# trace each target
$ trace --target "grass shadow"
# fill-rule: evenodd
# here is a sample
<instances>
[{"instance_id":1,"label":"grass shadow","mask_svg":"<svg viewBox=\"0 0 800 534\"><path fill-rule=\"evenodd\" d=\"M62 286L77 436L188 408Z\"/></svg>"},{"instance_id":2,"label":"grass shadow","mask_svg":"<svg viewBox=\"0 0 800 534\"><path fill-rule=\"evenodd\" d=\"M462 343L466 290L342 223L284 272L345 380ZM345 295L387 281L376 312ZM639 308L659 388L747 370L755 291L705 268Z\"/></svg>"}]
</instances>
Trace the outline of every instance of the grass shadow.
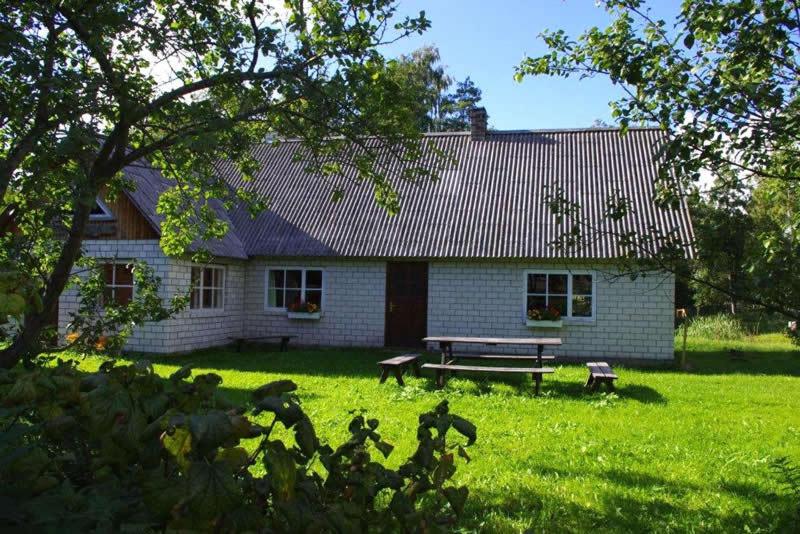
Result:
<instances>
[{"instance_id":1,"label":"grass shadow","mask_svg":"<svg viewBox=\"0 0 800 534\"><path fill-rule=\"evenodd\" d=\"M705 375L710 374L735 374L800 376L800 351L764 350L737 350L733 352L726 350L693 350L689 355L689 373Z\"/></svg>"},{"instance_id":2,"label":"grass shadow","mask_svg":"<svg viewBox=\"0 0 800 534\"><path fill-rule=\"evenodd\" d=\"M203 350L181 355L162 355L130 356L146 359L155 364L174 365L181 366L190 364L197 368L208 368L244 372L334 377L374 377L379 378L378 361L398 354L398 351L390 351L379 349L348 348L344 349L323 348L307 349L290 349L286 352L247 348L241 352L223 347Z\"/></svg>"},{"instance_id":3,"label":"grass shadow","mask_svg":"<svg viewBox=\"0 0 800 534\"><path fill-rule=\"evenodd\" d=\"M751 503L753 508L720 509L712 505L699 507L689 504L686 497L689 493L713 490L690 482L669 480L639 472L618 470L577 472L542 465L537 471L545 479L546 483L533 482L536 488L520 483L511 488L492 490L479 489L470 493L464 520L466 529L479 527L483 531L496 531L522 527L527 532L584 532L589 531L624 532L691 531L704 524L704 530L726 532L743 532L745 525L757 531L790 531L783 528L795 524L793 505L790 499L744 485L733 489L722 487L720 491L733 493ZM595 486L595 479L606 479L612 484L588 501L565 498L575 490L557 491L542 489L554 484L562 489Z\"/></svg>"}]
</instances>

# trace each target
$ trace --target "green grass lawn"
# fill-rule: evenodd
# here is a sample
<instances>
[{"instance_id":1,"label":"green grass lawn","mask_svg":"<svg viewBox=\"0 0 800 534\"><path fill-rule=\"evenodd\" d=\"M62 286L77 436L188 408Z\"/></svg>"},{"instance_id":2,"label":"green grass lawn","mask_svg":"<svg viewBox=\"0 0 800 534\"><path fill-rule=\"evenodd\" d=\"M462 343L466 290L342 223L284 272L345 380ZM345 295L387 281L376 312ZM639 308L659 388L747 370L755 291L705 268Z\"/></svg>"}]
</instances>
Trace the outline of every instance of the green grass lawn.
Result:
<instances>
[{"instance_id":1,"label":"green grass lawn","mask_svg":"<svg viewBox=\"0 0 800 534\"><path fill-rule=\"evenodd\" d=\"M377 350L291 350L285 353L263 349L239 354L224 350L209 350L182 357L163 358L155 362L157 371L166 375L188 362L195 364L197 373L212 371L222 376L225 393L233 400L246 402L250 391L267 381L289 377L299 385L298 394L322 439L336 445L345 439L351 410L364 410L381 420L380 433L397 448L389 460L394 466L413 452L417 415L447 397L453 412L472 420L478 427L478 441L471 449L472 463L460 463L454 480L471 488L463 527L464 531L515 532L526 530L555 532L564 531L772 531L797 529L792 513L797 508L769 464L776 457L787 456L800 464L800 352L778 335L765 335L737 343L689 339L689 373L665 369L636 369L614 366L620 376L617 395L584 394L585 368L577 365L557 366L556 373L545 378L542 397L533 397L531 378L455 378L441 391L433 390L431 377L409 378L404 389L392 381L378 385L376 361L388 354ZM98 361L90 359L84 365L92 368ZM732 357L729 348L741 351Z\"/></svg>"}]
</instances>

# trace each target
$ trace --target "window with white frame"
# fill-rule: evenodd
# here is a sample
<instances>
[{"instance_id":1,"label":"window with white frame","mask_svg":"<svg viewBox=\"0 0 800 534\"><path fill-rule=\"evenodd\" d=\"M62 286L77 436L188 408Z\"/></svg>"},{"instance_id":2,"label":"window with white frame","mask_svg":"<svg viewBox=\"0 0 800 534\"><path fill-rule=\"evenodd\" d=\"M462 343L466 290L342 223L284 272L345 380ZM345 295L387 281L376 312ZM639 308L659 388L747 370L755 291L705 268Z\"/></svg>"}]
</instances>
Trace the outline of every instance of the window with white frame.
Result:
<instances>
[{"instance_id":1,"label":"window with white frame","mask_svg":"<svg viewBox=\"0 0 800 534\"><path fill-rule=\"evenodd\" d=\"M209 266L201 267L197 266L192 268L191 273L191 278L192 290L190 304L190 309L222 309L224 305L224 296L225 270L224 266Z\"/></svg>"},{"instance_id":2,"label":"window with white frame","mask_svg":"<svg viewBox=\"0 0 800 534\"><path fill-rule=\"evenodd\" d=\"M536 310L557 309L562 317L588 320L594 318L594 274L589 272L541 271L527 271L526 276L526 311Z\"/></svg>"},{"instance_id":3,"label":"window with white frame","mask_svg":"<svg viewBox=\"0 0 800 534\"><path fill-rule=\"evenodd\" d=\"M319 311L322 307L323 279L323 271L319 269L291 268L268 268L266 272L266 290L265 307L269 309L298 309L305 304L313 304Z\"/></svg>"},{"instance_id":4,"label":"window with white frame","mask_svg":"<svg viewBox=\"0 0 800 534\"><path fill-rule=\"evenodd\" d=\"M100 198L96 198L95 204L90 212L90 221L113 221L115 218L109 207Z\"/></svg>"},{"instance_id":5,"label":"window with white frame","mask_svg":"<svg viewBox=\"0 0 800 534\"><path fill-rule=\"evenodd\" d=\"M122 306L126 305L133 299L134 286L133 265L123 262L112 262L103 264L103 275L105 286L103 296L103 304L112 303Z\"/></svg>"}]
</instances>

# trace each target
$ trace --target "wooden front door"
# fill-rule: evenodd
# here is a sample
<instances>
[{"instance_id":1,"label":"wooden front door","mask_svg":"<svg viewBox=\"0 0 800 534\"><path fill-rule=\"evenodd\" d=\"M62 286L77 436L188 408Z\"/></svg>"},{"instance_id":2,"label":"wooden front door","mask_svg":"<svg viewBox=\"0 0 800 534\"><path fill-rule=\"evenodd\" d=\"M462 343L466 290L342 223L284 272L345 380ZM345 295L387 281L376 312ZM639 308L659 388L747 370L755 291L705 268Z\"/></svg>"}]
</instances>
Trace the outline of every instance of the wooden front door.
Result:
<instances>
[{"instance_id":1,"label":"wooden front door","mask_svg":"<svg viewBox=\"0 0 800 534\"><path fill-rule=\"evenodd\" d=\"M422 341L427 332L428 264L424 262L391 262L387 264L386 281L386 305L385 342L386 346L401 347L415 347L424 345Z\"/></svg>"}]
</instances>

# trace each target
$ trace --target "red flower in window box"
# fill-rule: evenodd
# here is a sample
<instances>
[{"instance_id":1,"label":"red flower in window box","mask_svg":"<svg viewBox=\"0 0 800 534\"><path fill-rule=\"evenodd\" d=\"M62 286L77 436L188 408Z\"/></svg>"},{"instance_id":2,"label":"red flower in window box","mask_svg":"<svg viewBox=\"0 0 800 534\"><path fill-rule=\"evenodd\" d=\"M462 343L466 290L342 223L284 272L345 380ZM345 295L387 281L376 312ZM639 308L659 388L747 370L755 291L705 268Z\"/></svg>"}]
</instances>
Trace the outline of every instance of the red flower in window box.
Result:
<instances>
[{"instance_id":1,"label":"red flower in window box","mask_svg":"<svg viewBox=\"0 0 800 534\"><path fill-rule=\"evenodd\" d=\"M528 319L534 321L557 321L561 319L561 313L554 305L546 308L542 307L538 308L533 308L528 310Z\"/></svg>"},{"instance_id":2,"label":"red flower in window box","mask_svg":"<svg viewBox=\"0 0 800 534\"><path fill-rule=\"evenodd\" d=\"M294 313L316 313L320 311L319 305L309 302L296 301L288 306L288 311Z\"/></svg>"}]
</instances>

